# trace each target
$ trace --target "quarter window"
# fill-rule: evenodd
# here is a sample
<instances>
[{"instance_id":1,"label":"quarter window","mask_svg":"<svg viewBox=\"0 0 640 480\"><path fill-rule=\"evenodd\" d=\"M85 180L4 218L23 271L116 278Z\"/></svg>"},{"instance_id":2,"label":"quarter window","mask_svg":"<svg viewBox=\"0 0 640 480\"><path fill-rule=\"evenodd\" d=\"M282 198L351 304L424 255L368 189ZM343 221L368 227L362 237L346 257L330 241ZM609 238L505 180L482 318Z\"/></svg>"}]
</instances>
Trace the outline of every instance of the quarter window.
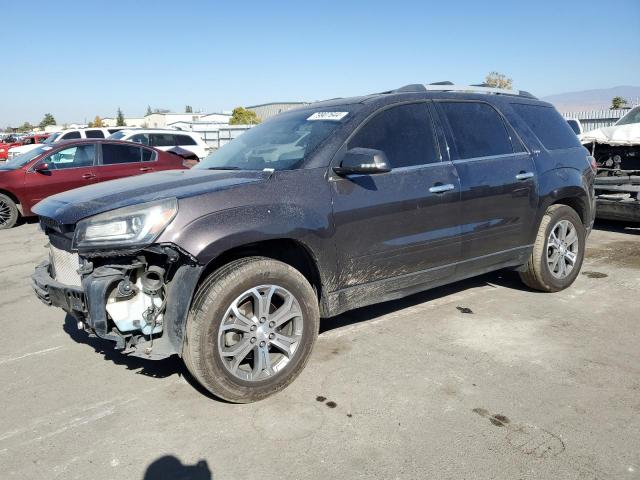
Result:
<instances>
[{"instance_id":1,"label":"quarter window","mask_svg":"<svg viewBox=\"0 0 640 480\"><path fill-rule=\"evenodd\" d=\"M72 168L88 167L93 166L95 158L95 145L91 144L92 145L81 145L67 148L60 150L45 158L44 160L50 170L58 170Z\"/></svg>"},{"instance_id":2,"label":"quarter window","mask_svg":"<svg viewBox=\"0 0 640 480\"><path fill-rule=\"evenodd\" d=\"M396 106L383 111L370 120L364 127L359 130L349 143L349 148L361 147L382 150L386 155L391 167L395 168L428 164L438 162L432 123L427 105L423 103Z\"/></svg>"},{"instance_id":3,"label":"quarter window","mask_svg":"<svg viewBox=\"0 0 640 480\"><path fill-rule=\"evenodd\" d=\"M168 146L176 146L175 136L170 134L150 134L150 145L155 146L161 147Z\"/></svg>"},{"instance_id":4,"label":"quarter window","mask_svg":"<svg viewBox=\"0 0 640 480\"><path fill-rule=\"evenodd\" d=\"M119 145L106 143L102 145L102 164L107 165L131 163L136 163L141 161L141 148L133 145Z\"/></svg>"},{"instance_id":5,"label":"quarter window","mask_svg":"<svg viewBox=\"0 0 640 480\"><path fill-rule=\"evenodd\" d=\"M155 160L155 156L153 151L145 148L142 148L142 161L145 162L151 161Z\"/></svg>"},{"instance_id":6,"label":"quarter window","mask_svg":"<svg viewBox=\"0 0 640 480\"><path fill-rule=\"evenodd\" d=\"M546 149L552 150L576 147L581 145L575 133L569 125L553 107L525 104L512 104L513 108L516 112L527 124Z\"/></svg>"},{"instance_id":7,"label":"quarter window","mask_svg":"<svg viewBox=\"0 0 640 480\"><path fill-rule=\"evenodd\" d=\"M474 102L443 102L439 104L447 119L453 136L453 147L450 151L452 160L465 159L509 154L513 153L513 148L507 131L503 121L495 109L486 103Z\"/></svg>"},{"instance_id":8,"label":"quarter window","mask_svg":"<svg viewBox=\"0 0 640 480\"><path fill-rule=\"evenodd\" d=\"M176 144L181 146L188 145L197 145L196 141L190 136L188 135L177 135L176 138Z\"/></svg>"}]
</instances>

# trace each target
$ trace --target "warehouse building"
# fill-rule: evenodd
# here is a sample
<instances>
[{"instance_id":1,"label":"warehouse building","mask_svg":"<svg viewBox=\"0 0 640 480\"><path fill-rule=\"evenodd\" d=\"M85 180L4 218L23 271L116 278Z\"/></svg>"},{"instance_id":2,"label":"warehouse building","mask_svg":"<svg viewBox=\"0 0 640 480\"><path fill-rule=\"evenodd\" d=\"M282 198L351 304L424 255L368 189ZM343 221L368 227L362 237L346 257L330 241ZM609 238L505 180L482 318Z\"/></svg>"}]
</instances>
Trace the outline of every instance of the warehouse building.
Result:
<instances>
[{"instance_id":1,"label":"warehouse building","mask_svg":"<svg viewBox=\"0 0 640 480\"><path fill-rule=\"evenodd\" d=\"M268 103L251 106L246 107L246 109L255 112L258 118L265 120L280 113L303 106L309 104L305 102L271 102L273 103Z\"/></svg>"}]
</instances>

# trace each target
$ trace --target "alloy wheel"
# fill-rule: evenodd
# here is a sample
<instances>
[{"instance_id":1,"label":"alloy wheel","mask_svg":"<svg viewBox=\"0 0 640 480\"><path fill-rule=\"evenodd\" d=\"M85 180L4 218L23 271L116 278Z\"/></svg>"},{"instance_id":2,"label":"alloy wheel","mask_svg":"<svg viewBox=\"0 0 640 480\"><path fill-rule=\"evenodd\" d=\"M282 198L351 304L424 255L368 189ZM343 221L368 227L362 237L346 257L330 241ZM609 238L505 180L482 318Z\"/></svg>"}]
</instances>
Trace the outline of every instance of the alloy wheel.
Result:
<instances>
[{"instance_id":1,"label":"alloy wheel","mask_svg":"<svg viewBox=\"0 0 640 480\"><path fill-rule=\"evenodd\" d=\"M547 263L551 274L558 279L562 279L570 275L575 265L578 258L579 248L579 237L575 227L569 220L560 220L552 229L547 241Z\"/></svg>"},{"instance_id":2,"label":"alloy wheel","mask_svg":"<svg viewBox=\"0 0 640 480\"><path fill-rule=\"evenodd\" d=\"M233 376L241 380L253 382L271 378L284 368L296 354L303 332L303 322L302 311L298 302L294 295L284 288L276 285L261 285L246 291L235 299L226 311L218 333L218 352L225 367Z\"/></svg>"}]
</instances>

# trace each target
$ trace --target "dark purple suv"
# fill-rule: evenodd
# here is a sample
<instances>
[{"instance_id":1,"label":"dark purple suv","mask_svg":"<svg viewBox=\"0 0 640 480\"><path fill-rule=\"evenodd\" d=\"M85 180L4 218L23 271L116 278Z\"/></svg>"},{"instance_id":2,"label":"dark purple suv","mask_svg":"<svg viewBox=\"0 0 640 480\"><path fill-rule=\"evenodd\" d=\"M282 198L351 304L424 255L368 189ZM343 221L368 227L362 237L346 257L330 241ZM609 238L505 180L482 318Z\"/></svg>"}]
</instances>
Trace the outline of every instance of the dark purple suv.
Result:
<instances>
[{"instance_id":1,"label":"dark purple suv","mask_svg":"<svg viewBox=\"0 0 640 480\"><path fill-rule=\"evenodd\" d=\"M308 361L322 319L354 308L399 297L497 269L517 269L528 287L552 293L572 285L582 265L586 237L594 219L593 164L572 130L552 106L524 92L450 85L412 85L370 96L326 101L283 113L246 132L190 170L162 172L101 184L48 198L34 208L50 241L50 259L38 266L32 280L35 292L45 303L63 308L86 330L114 343L124 353L156 359L178 354L204 388L231 402L251 402L273 394L292 382Z\"/></svg>"}]
</instances>

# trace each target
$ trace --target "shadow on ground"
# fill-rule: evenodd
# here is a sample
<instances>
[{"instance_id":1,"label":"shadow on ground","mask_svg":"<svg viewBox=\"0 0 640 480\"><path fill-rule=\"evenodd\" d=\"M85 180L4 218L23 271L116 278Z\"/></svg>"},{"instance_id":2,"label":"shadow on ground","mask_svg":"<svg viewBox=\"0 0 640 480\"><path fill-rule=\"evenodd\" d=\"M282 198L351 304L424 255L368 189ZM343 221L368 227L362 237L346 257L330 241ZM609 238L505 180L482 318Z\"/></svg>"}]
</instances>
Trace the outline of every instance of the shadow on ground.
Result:
<instances>
[{"instance_id":1,"label":"shadow on ground","mask_svg":"<svg viewBox=\"0 0 640 480\"><path fill-rule=\"evenodd\" d=\"M594 225L594 229L616 233L621 233L633 235L640 235L640 224L636 223L628 222L615 221L601 220L597 220Z\"/></svg>"},{"instance_id":2,"label":"shadow on ground","mask_svg":"<svg viewBox=\"0 0 640 480\"><path fill-rule=\"evenodd\" d=\"M321 320L320 334L342 327L372 320L378 317L466 290L488 286L496 287L500 286L514 289L531 291L520 282L517 272L508 270L502 270L412 295L402 299L386 302L357 309L332 318ZM153 378L162 379L177 375L185 379L190 385L204 396L223 402L202 387L196 379L190 374L182 361L177 355L161 360L150 360L123 354L113 348L114 343L110 341L101 339L77 328L77 320L71 315L66 315L63 330L76 342L90 346L107 361L123 366L138 374ZM459 310L463 311L467 308L473 309L473 305L460 305Z\"/></svg>"},{"instance_id":3,"label":"shadow on ground","mask_svg":"<svg viewBox=\"0 0 640 480\"><path fill-rule=\"evenodd\" d=\"M172 455L167 455L157 459L148 466L143 478L143 480L213 480L213 476L206 460L200 460L194 465L184 465L179 459Z\"/></svg>"}]
</instances>

